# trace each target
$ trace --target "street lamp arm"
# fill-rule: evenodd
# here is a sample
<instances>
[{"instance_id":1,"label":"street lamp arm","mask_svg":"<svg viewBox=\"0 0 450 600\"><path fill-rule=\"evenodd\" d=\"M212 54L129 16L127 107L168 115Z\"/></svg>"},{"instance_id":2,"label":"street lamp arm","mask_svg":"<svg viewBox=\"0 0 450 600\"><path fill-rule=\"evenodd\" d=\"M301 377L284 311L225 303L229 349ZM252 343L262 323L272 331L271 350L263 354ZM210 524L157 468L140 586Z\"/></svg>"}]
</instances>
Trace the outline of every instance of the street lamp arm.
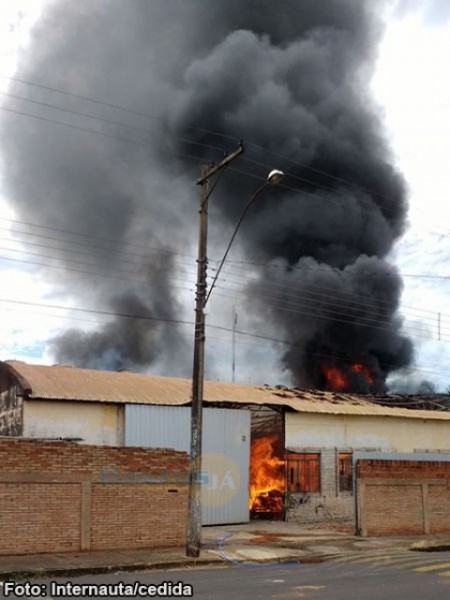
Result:
<instances>
[{"instance_id":1,"label":"street lamp arm","mask_svg":"<svg viewBox=\"0 0 450 600\"><path fill-rule=\"evenodd\" d=\"M217 270L207 295L205 300L204 307L205 307L214 288L218 278L226 259L230 249L236 236L242 222L250 206L256 198L271 182L267 181L255 191L247 203L236 226L226 250L224 255Z\"/></svg>"}]
</instances>

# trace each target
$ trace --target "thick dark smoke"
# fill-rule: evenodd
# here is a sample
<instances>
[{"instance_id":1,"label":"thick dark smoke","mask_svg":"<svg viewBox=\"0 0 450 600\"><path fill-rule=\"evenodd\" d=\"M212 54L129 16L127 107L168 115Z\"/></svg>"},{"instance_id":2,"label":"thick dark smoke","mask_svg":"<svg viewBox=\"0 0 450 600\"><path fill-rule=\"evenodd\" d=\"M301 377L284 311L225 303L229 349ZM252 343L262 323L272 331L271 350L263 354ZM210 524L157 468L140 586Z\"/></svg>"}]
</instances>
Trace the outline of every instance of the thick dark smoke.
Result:
<instances>
[{"instance_id":1,"label":"thick dark smoke","mask_svg":"<svg viewBox=\"0 0 450 600\"><path fill-rule=\"evenodd\" d=\"M199 165L186 155L208 162L222 158L222 149L232 150L240 139L248 142L245 155L232 166L251 175L229 170L214 193L214 205L225 218L221 234L213 234L212 247L224 247L248 197L273 166L287 171L285 186L270 190L253 207L238 236L246 260L263 263L256 282L247 287L251 318L259 322L264 333L290 341L281 363L297 385L384 392L387 374L411 363L412 345L401 333L402 322L397 313L401 288L399 276L385 258L404 229L406 206L404 181L393 165L378 113L368 91L382 29L375 11L383 7L369 0L153 0L74 2L53 1L35 32L33 42L20 67L17 77L162 117L154 121L15 82L9 92L47 103L62 102L66 108L129 123L137 131L9 98L8 107L139 141L141 147L9 114L2 123L6 189L21 219L114 239L123 251L131 243L159 249L155 280L154 259L135 258L135 265L119 268L149 281L141 286L105 280L86 289L86 276L67 271L62 287L114 312L138 312L144 316L178 318L184 303L170 281L178 267L167 258L167 252L194 253L196 190L193 184ZM53 341L56 359L83 365L144 368L157 358L174 374L187 373L191 356L171 325L116 319L91 333L69 332ZM98 271L117 273L117 255L92 252L91 260ZM328 374L334 367L344 372L345 385L331 383ZM66 252L53 250L59 262L70 267Z\"/></svg>"}]
</instances>

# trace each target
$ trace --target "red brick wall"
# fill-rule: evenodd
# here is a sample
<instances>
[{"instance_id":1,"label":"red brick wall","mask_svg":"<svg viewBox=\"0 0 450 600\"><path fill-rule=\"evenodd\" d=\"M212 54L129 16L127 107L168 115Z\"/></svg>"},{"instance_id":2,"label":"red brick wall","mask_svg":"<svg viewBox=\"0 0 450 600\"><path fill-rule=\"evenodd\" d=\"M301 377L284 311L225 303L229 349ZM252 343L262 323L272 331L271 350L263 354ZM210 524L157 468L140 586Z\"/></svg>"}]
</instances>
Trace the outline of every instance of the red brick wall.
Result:
<instances>
[{"instance_id":1,"label":"red brick wall","mask_svg":"<svg viewBox=\"0 0 450 600\"><path fill-rule=\"evenodd\" d=\"M357 469L357 485L358 527L362 535L380 536L421 534L450 532L450 462L427 461L371 460L358 460Z\"/></svg>"},{"instance_id":2,"label":"red brick wall","mask_svg":"<svg viewBox=\"0 0 450 600\"><path fill-rule=\"evenodd\" d=\"M184 545L187 513L187 491L188 455L172 450L79 445L75 443L17 440L0 440L0 554L18 554L124 548L177 546Z\"/></svg>"},{"instance_id":3,"label":"red brick wall","mask_svg":"<svg viewBox=\"0 0 450 600\"><path fill-rule=\"evenodd\" d=\"M363 479L372 479L376 478L387 479L445 479L450 480L450 462L410 460L381 460L365 459L363 460L358 460L357 469L357 477Z\"/></svg>"}]
</instances>

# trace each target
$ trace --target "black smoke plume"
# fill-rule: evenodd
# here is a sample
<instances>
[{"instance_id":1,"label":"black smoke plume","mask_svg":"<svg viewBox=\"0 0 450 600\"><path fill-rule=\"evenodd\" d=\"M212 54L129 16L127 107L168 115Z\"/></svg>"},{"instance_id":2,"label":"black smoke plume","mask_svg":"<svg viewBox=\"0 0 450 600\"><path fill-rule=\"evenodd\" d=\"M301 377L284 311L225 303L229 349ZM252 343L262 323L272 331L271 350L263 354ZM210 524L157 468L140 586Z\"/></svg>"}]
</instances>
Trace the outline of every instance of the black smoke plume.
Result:
<instances>
[{"instance_id":1,"label":"black smoke plume","mask_svg":"<svg viewBox=\"0 0 450 600\"><path fill-rule=\"evenodd\" d=\"M53 91L13 81L8 92L46 104L58 103L73 112L62 113L43 105L8 97L5 106L77 127L100 130L103 137L10 113L2 119L5 189L20 218L115 240L116 247L125 251L130 243L155 248L156 256L179 253L195 253L197 191L193 185L201 162L217 161L241 139L247 142L245 155L227 171L214 193L214 210L223 227L212 234L212 248L224 248L247 199L273 166L288 173L283 185L268 191L255 203L240 232L238 248L246 260L255 263L252 283L246 285L248 320L260 326L257 330L288 341L280 361L296 385L359 391L384 391L387 374L411 363L411 343L401 334L402 322L398 315L401 280L386 258L404 228L406 208L404 181L393 165L378 111L370 96L369 86L382 33L381 4L366 0L134 0L130 2L66 2L55 0L48 6L18 69L19 79L76 93L78 97L59 95ZM173 324L130 324L118 318L90 333L69 332L52 341L56 358L81 365L144 368L157 357L167 357L166 367L174 374L188 373L191 360L185 344L176 342ZM131 275L149 277L142 285L104 280L87 289L86 276L67 271L61 287L118 313L125 307L156 317L175 318L193 306L181 298L170 280L183 267L157 268L159 287L152 284L153 258L140 258L124 270ZM116 273L118 255L93 252L91 259L98 271ZM83 100L80 95L131 108L133 114ZM70 268L66 251L53 250L53 259ZM333 383L328 374L332 368L340 373L341 383ZM103 118L103 122L80 116L80 112ZM193 281L193 270L183 273Z\"/></svg>"}]
</instances>

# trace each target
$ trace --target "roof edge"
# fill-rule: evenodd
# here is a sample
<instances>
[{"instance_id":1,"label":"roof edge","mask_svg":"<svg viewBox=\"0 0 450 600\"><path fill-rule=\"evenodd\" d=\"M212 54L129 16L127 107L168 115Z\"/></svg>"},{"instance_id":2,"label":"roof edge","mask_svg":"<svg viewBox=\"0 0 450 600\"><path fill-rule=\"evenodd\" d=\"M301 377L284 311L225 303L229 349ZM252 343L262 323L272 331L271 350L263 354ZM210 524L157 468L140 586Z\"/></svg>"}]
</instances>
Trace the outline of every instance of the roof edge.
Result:
<instances>
[{"instance_id":1,"label":"roof edge","mask_svg":"<svg viewBox=\"0 0 450 600\"><path fill-rule=\"evenodd\" d=\"M25 394L30 394L32 391L32 387L29 381L15 369L13 365L6 361L0 361L0 367L4 368L12 375L16 378ZM19 362L18 360L14 362Z\"/></svg>"}]
</instances>

